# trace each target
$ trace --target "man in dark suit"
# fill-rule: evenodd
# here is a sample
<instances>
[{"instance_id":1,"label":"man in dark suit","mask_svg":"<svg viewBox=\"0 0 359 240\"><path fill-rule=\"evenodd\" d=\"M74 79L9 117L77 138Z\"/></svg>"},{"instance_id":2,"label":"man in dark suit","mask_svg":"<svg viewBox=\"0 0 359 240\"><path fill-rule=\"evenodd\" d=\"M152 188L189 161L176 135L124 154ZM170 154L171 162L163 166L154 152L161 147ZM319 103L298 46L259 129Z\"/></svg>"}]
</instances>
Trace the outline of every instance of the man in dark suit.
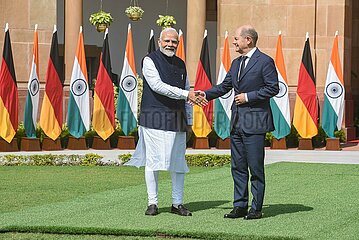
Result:
<instances>
[{"instance_id":1,"label":"man in dark suit","mask_svg":"<svg viewBox=\"0 0 359 240\"><path fill-rule=\"evenodd\" d=\"M231 165L232 175L234 182L234 193L233 210L229 213L224 215L225 218L235 218L244 217L245 220L261 218L265 187L264 162L264 145L266 132L273 131L274 127L270 105L270 98L276 95L279 91L277 71L273 59L259 50L256 46L258 35L255 29L251 26L246 25L238 28L235 33L233 44L236 51L242 55L233 61L230 69L222 83L204 92L197 93L204 96L209 100L220 97L234 88L235 96L232 107L231 124ZM248 212L248 182L250 176L251 190L253 197L250 210Z\"/></svg>"}]
</instances>

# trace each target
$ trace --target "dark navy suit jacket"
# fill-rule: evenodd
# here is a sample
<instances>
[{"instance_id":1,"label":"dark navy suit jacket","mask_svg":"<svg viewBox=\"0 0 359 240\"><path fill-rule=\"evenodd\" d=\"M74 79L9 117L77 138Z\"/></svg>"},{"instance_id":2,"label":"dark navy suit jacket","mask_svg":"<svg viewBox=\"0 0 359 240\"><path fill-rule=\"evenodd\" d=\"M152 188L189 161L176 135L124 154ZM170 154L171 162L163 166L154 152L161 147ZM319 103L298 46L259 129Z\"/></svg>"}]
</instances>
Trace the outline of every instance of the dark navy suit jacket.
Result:
<instances>
[{"instance_id":1,"label":"dark navy suit jacket","mask_svg":"<svg viewBox=\"0 0 359 240\"><path fill-rule=\"evenodd\" d=\"M242 93L247 93L248 102L237 106L234 101L232 105L231 128L235 128L242 129L245 133L252 134L262 134L274 130L272 113L270 107L270 98L276 95L279 91L278 80L278 76L274 62L272 58L257 49L249 60L242 74L240 79L237 79L241 61L241 57L234 60L223 82L206 91L206 99L211 100L222 96L233 88L235 95Z\"/></svg>"}]
</instances>

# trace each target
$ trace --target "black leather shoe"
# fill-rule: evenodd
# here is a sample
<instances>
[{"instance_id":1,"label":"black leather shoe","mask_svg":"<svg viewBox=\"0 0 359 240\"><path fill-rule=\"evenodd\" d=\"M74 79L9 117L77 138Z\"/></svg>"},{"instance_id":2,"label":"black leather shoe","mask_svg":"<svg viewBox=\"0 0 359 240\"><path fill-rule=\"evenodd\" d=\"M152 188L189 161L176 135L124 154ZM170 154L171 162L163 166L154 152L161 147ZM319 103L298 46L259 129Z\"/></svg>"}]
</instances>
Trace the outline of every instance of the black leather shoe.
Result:
<instances>
[{"instance_id":1,"label":"black leather shoe","mask_svg":"<svg viewBox=\"0 0 359 240\"><path fill-rule=\"evenodd\" d=\"M153 204L149 205L145 213L145 215L147 215L154 216L158 214L158 209L157 205Z\"/></svg>"},{"instance_id":2,"label":"black leather shoe","mask_svg":"<svg viewBox=\"0 0 359 240\"><path fill-rule=\"evenodd\" d=\"M250 209L247 215L245 217L244 215L244 220L248 220L259 219L262 217L262 213L261 211L257 211L253 209Z\"/></svg>"},{"instance_id":3,"label":"black leather shoe","mask_svg":"<svg viewBox=\"0 0 359 240\"><path fill-rule=\"evenodd\" d=\"M248 211L246 208L236 207L234 207L230 213L226 214L224 214L224 218L238 218L243 217L247 215Z\"/></svg>"},{"instance_id":4,"label":"black leather shoe","mask_svg":"<svg viewBox=\"0 0 359 240\"><path fill-rule=\"evenodd\" d=\"M192 216L192 214L189 210L184 207L185 206L181 204L177 206L179 207L177 208L172 205L171 209L171 213L177 214L183 216Z\"/></svg>"}]
</instances>

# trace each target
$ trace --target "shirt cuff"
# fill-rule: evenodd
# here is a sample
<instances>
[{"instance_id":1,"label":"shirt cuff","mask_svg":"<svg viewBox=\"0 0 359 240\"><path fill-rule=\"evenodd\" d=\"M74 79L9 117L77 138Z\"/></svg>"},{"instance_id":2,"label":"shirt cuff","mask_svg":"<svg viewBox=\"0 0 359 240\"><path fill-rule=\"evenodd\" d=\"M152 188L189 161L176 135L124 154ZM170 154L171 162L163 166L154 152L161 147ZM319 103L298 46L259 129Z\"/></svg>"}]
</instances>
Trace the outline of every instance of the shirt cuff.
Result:
<instances>
[{"instance_id":1,"label":"shirt cuff","mask_svg":"<svg viewBox=\"0 0 359 240\"><path fill-rule=\"evenodd\" d=\"M182 96L181 94L182 98L182 99L187 100L188 99L189 91L185 90L182 90Z\"/></svg>"},{"instance_id":2,"label":"shirt cuff","mask_svg":"<svg viewBox=\"0 0 359 240\"><path fill-rule=\"evenodd\" d=\"M246 103L247 101L248 103L248 98L247 93L244 93Z\"/></svg>"}]
</instances>

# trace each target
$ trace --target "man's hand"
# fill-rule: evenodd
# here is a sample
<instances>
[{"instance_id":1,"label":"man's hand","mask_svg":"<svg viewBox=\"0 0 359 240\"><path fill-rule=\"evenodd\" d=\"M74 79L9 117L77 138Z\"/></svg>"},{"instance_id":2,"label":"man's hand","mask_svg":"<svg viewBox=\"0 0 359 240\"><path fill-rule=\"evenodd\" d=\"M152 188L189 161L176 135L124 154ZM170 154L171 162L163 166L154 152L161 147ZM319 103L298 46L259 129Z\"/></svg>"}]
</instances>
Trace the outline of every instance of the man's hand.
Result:
<instances>
[{"instance_id":1,"label":"man's hand","mask_svg":"<svg viewBox=\"0 0 359 240\"><path fill-rule=\"evenodd\" d=\"M245 94L243 93L239 93L241 94L236 95L234 98L236 105L238 105L246 103Z\"/></svg>"},{"instance_id":2,"label":"man's hand","mask_svg":"<svg viewBox=\"0 0 359 240\"><path fill-rule=\"evenodd\" d=\"M198 105L202 107L206 106L208 104L208 100L205 97L205 93L202 91L196 91L190 90L189 94L188 95L187 99L191 105Z\"/></svg>"}]
</instances>

